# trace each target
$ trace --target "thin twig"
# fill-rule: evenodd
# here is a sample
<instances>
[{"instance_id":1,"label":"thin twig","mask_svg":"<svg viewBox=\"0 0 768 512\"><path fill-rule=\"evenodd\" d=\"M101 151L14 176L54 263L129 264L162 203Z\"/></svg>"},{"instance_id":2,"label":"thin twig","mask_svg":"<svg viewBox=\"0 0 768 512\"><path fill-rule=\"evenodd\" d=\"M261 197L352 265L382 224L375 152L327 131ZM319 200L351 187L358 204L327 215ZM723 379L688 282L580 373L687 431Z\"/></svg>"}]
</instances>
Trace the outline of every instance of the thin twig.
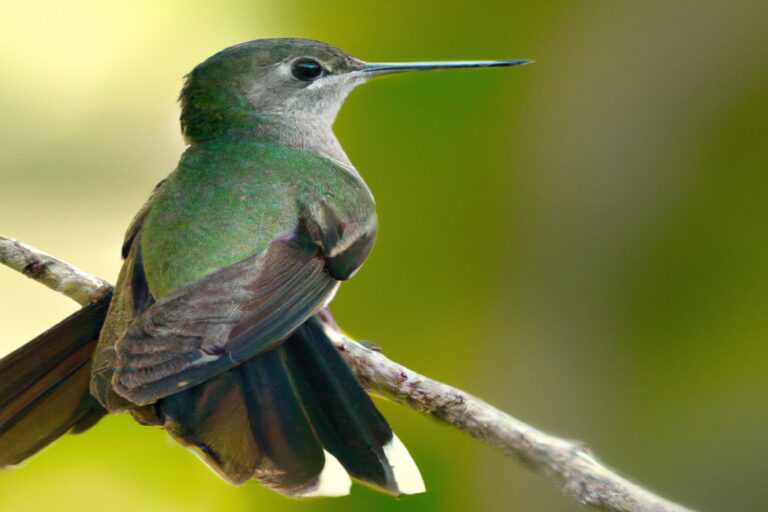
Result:
<instances>
[{"instance_id":1,"label":"thin twig","mask_svg":"<svg viewBox=\"0 0 768 512\"><path fill-rule=\"evenodd\" d=\"M37 281L52 289L65 295L82 305L97 301L106 295L112 288L109 283L97 277L88 274L37 249L28 246L20 242L0 236L0 263L4 264L28 277Z\"/></svg>"},{"instance_id":2,"label":"thin twig","mask_svg":"<svg viewBox=\"0 0 768 512\"><path fill-rule=\"evenodd\" d=\"M582 504L594 506L599 509L618 512L684 512L688 509L659 497L622 477L600 463L585 446L546 434L518 420L465 392L419 374L352 340L339 332L335 332L335 343L366 388L458 428L507 455L514 455L533 469L551 476L562 490ZM66 263L19 242L0 237L0 262L83 304L87 304L103 297L112 287L105 281L85 273Z\"/></svg>"}]
</instances>

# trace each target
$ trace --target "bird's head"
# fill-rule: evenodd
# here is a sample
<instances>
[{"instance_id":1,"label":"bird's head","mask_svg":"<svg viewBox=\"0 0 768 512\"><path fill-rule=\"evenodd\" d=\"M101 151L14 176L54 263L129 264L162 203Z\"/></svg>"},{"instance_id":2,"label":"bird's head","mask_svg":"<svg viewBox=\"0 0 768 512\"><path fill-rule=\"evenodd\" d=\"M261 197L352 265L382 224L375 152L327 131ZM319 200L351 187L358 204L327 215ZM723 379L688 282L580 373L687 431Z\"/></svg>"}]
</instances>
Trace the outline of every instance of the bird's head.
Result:
<instances>
[{"instance_id":1,"label":"bird's head","mask_svg":"<svg viewBox=\"0 0 768 512\"><path fill-rule=\"evenodd\" d=\"M281 38L256 40L230 47L214 55L199 65L188 75L180 97L182 108L181 122L184 135L191 140L209 138L233 128L242 129L257 118L280 118L297 122L307 122L330 129L345 98L353 88L374 76L406 71L445 68L507 66L528 63L522 60L509 61L428 62L414 63L365 63L328 44L312 40Z\"/></svg>"}]
</instances>

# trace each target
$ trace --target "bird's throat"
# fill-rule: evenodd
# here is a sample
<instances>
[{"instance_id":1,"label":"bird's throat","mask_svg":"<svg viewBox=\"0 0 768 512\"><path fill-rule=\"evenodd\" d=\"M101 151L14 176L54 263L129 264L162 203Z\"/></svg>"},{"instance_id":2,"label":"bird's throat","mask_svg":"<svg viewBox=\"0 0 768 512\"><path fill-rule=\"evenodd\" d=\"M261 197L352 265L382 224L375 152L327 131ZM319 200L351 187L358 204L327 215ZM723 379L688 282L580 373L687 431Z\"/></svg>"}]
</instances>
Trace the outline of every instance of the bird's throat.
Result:
<instances>
[{"instance_id":1,"label":"bird's throat","mask_svg":"<svg viewBox=\"0 0 768 512\"><path fill-rule=\"evenodd\" d=\"M356 173L352 164L340 144L327 120L318 116L295 116L254 114L228 130L224 135L236 137L243 140L281 145L309 151L326 158Z\"/></svg>"}]
</instances>

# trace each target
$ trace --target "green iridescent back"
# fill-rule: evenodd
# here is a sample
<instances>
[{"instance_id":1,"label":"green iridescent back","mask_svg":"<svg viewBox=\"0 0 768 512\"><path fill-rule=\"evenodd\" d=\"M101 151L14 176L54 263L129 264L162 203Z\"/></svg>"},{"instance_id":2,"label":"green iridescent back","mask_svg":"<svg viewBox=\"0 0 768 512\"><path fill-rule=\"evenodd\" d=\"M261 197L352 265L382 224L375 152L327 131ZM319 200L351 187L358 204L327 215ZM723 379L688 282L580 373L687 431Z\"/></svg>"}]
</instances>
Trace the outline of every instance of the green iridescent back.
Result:
<instances>
[{"instance_id":1,"label":"green iridescent back","mask_svg":"<svg viewBox=\"0 0 768 512\"><path fill-rule=\"evenodd\" d=\"M294 229L300 218L302 206L323 201L346 217L366 224L375 223L375 207L370 192L357 174L309 151L273 144L244 140L235 136L226 136L211 141L194 144L184 154L176 171L169 176L152 199L151 207L141 229L140 237L145 271L150 291L156 299L166 296L181 287L196 281L213 271L235 263L264 250L273 239Z\"/></svg>"}]
</instances>

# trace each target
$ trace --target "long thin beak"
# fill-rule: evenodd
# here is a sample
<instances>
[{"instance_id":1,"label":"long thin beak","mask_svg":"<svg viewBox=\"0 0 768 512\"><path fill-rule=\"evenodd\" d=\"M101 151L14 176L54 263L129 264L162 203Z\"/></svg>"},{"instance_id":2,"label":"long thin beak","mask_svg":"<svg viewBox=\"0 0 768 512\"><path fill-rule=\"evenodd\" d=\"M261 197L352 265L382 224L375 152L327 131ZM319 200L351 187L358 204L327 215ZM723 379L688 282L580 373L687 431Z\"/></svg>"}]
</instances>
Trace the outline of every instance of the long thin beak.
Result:
<instances>
[{"instance_id":1,"label":"long thin beak","mask_svg":"<svg viewBox=\"0 0 768 512\"><path fill-rule=\"evenodd\" d=\"M504 67L528 64L534 62L531 60L511 60L507 61L452 61L397 63L367 63L362 70L365 73L372 76L410 71L464 68Z\"/></svg>"}]
</instances>

